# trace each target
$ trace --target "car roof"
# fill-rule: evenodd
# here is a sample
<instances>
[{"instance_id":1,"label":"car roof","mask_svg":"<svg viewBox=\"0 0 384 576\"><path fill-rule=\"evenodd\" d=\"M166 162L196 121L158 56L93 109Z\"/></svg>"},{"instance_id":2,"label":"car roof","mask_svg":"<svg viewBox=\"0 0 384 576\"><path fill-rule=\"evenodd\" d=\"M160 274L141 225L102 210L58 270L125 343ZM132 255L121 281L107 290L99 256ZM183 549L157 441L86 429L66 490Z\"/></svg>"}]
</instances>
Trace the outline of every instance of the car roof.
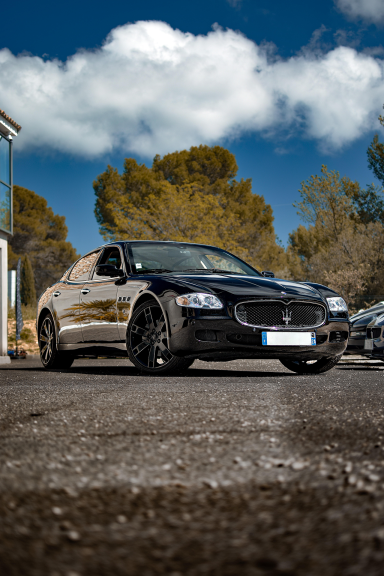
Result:
<instances>
[{"instance_id":1,"label":"car roof","mask_svg":"<svg viewBox=\"0 0 384 576\"><path fill-rule=\"evenodd\" d=\"M187 244L193 246L201 246L223 250L223 249L216 246L199 243L195 243L184 241L172 241L150 240L117 240L99 246L91 250L83 256L85 256L103 248L110 246L118 245L122 246L128 243L131 244L149 244L153 243L170 244Z\"/></svg>"}]
</instances>

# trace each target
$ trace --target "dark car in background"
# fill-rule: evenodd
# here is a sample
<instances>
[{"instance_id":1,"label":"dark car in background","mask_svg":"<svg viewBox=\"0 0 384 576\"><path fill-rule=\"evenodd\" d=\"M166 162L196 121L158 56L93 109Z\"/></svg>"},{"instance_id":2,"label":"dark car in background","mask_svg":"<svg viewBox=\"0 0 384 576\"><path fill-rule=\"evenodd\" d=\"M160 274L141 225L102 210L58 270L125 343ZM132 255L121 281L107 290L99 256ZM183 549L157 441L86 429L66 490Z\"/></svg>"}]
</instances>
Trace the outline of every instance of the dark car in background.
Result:
<instances>
[{"instance_id":1,"label":"dark car in background","mask_svg":"<svg viewBox=\"0 0 384 576\"><path fill-rule=\"evenodd\" d=\"M380 315L384 309L384 301L381 301L366 309L362 309L358 312L349 317L351 321L353 321L369 313L374 313L379 311Z\"/></svg>"},{"instance_id":2,"label":"dark car in background","mask_svg":"<svg viewBox=\"0 0 384 576\"><path fill-rule=\"evenodd\" d=\"M295 282L275 278L272 273L259 271L228 252L215 247L189 243L144 241L120 241L101 246L75 262L59 281L45 291L38 301L37 327L42 365L47 368L68 368L76 357L114 356L128 356L132 363L143 372L165 374L184 371L197 359L208 361L225 361L243 358L278 358L283 365L294 372L318 374L329 370L338 362L346 347L349 333L348 309L343 299L334 291L320 284Z\"/></svg>"},{"instance_id":3,"label":"dark car in background","mask_svg":"<svg viewBox=\"0 0 384 576\"><path fill-rule=\"evenodd\" d=\"M368 325L384 312L384 305L380 304L354 315L350 317L351 326L347 349L346 348L345 354L364 354L364 349L366 336L366 332Z\"/></svg>"},{"instance_id":4,"label":"dark car in background","mask_svg":"<svg viewBox=\"0 0 384 576\"><path fill-rule=\"evenodd\" d=\"M384 313L379 315L368 324L366 331L366 336L364 344L363 354L373 359L379 359L384 361Z\"/></svg>"}]
</instances>

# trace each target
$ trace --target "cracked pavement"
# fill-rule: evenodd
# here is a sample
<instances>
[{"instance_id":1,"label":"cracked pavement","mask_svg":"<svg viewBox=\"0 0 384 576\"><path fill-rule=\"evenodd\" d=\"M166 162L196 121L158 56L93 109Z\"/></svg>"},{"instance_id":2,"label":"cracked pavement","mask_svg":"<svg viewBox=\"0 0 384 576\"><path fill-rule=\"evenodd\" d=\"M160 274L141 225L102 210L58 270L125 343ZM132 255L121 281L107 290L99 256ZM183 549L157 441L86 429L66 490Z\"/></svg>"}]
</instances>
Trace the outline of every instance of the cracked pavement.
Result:
<instances>
[{"instance_id":1,"label":"cracked pavement","mask_svg":"<svg viewBox=\"0 0 384 576\"><path fill-rule=\"evenodd\" d=\"M70 370L44 372L37 358L17 361L0 368L0 570L3 575L94 576L133 574L206 575L382 575L384 558L384 450L383 363L345 357L335 369L320 376L297 376L274 360L241 360L225 363L195 362L184 376L153 377L141 375L127 360L77 360Z\"/></svg>"}]
</instances>

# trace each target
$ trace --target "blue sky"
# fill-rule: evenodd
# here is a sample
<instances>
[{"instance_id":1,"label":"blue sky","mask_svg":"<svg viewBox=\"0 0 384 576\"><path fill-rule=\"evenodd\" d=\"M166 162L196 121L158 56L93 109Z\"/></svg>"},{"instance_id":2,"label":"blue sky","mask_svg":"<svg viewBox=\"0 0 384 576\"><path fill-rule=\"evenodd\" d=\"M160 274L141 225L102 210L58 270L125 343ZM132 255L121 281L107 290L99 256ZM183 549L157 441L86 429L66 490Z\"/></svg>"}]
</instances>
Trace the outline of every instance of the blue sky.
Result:
<instances>
[{"instance_id":1,"label":"blue sky","mask_svg":"<svg viewBox=\"0 0 384 576\"><path fill-rule=\"evenodd\" d=\"M70 240L81 254L102 243L93 212L94 206L93 179L110 164L121 170L124 158L130 156L149 165L155 153L163 154L202 143L224 145L235 154L239 167L238 177L253 178L253 190L273 206L276 233L284 244L299 221L292 203L299 198L300 182L319 172L323 163L363 185L375 180L367 167L366 149L375 131L380 130L377 118L384 102L384 2L380 0L323 0L319 2L275 0L207 0L119 2L97 3L67 1L65 5L51 2L8 3L2 9L3 25L0 42L0 107L24 127L15 143L14 181L44 196L55 212L66 216Z\"/></svg>"}]
</instances>

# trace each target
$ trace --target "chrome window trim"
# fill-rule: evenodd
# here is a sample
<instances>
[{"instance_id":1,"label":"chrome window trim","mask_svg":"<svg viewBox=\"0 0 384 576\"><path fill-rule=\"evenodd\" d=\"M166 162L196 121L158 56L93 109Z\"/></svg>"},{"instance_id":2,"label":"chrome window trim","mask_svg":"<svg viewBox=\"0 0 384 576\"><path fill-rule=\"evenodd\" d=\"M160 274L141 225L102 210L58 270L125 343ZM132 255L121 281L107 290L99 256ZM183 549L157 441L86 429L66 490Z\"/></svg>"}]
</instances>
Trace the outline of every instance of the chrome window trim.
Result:
<instances>
[{"instance_id":1,"label":"chrome window trim","mask_svg":"<svg viewBox=\"0 0 384 576\"><path fill-rule=\"evenodd\" d=\"M290 300L283 299L279 300L275 299L254 299L252 300L243 301L236 303L234 310L234 315L237 322L242 325L247 326L254 328L266 329L283 330L298 331L302 330L305 331L321 327L326 324L327 318L327 308L322 302L303 300L292 299ZM293 302L296 303L315 304L323 307L325 312L325 317L323 322L317 325L311 326L302 327L284 326L262 326L250 324L243 322L238 318L237 313L237 307L244 304L251 303L269 303L267 302L279 303L283 303L287 306Z\"/></svg>"}]
</instances>

